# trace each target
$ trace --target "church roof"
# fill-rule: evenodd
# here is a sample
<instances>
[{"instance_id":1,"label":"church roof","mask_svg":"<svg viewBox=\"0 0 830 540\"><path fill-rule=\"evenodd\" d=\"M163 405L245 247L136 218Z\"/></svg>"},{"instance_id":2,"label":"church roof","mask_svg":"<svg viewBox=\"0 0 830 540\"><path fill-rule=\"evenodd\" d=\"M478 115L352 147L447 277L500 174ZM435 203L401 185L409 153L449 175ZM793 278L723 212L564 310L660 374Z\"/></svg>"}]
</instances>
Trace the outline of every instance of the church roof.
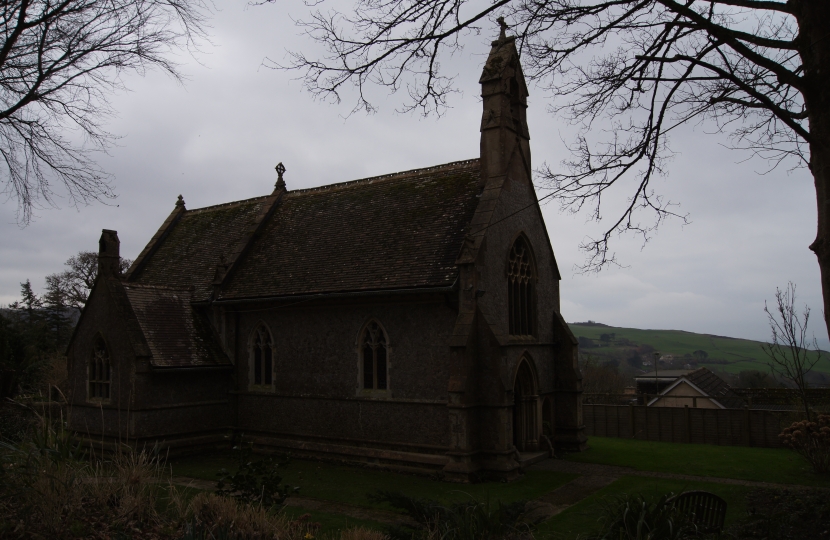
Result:
<instances>
[{"instance_id":1,"label":"church roof","mask_svg":"<svg viewBox=\"0 0 830 540\"><path fill-rule=\"evenodd\" d=\"M222 350L204 313L191 305L191 295L189 291L127 283L122 282L124 291L152 358L151 363L153 367L160 368L195 367L230 365L230 361Z\"/></svg>"},{"instance_id":2,"label":"church roof","mask_svg":"<svg viewBox=\"0 0 830 540\"><path fill-rule=\"evenodd\" d=\"M281 198L264 197L184 212L158 240L129 280L141 283L186 289L193 287L193 300L208 300L218 275L218 299L237 299L335 292L384 290L451 286L457 277L456 260L468 225L475 211L480 190L479 159L308 189L285 192ZM239 255L227 277L219 276L216 264L234 261L234 249L247 234L251 238ZM264 205L277 200L274 211L266 215Z\"/></svg>"},{"instance_id":3,"label":"church roof","mask_svg":"<svg viewBox=\"0 0 830 540\"><path fill-rule=\"evenodd\" d=\"M209 298L217 264L222 257L228 258L234 244L255 222L257 216L266 202L266 196L209 207L185 211L157 244L152 252L143 260L137 276L129 279L138 283L186 289L193 287L193 298L199 300Z\"/></svg>"}]
</instances>

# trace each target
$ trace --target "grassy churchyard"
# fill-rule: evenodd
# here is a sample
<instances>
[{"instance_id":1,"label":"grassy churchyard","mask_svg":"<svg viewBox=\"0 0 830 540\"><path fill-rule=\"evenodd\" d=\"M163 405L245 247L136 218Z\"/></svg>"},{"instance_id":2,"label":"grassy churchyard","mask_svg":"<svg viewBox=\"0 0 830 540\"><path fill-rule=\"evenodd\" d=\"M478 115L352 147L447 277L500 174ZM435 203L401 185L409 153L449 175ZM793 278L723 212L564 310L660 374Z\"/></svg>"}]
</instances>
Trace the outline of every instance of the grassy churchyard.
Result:
<instances>
[{"instance_id":1,"label":"grassy churchyard","mask_svg":"<svg viewBox=\"0 0 830 540\"><path fill-rule=\"evenodd\" d=\"M349 467L314 461L294 460L282 472L285 483L301 487L295 501L284 509L293 517L306 512L323 526L321 532L334 532L338 529L358 525L381 529L385 525L370 518L372 511L387 513L396 510L384 502L375 501L366 495L380 490L399 492L418 499L429 499L450 503L473 499L481 501L508 503L518 501L546 500L546 496L577 478L592 466L611 466L624 469L602 469L596 474L614 473L608 484L573 502L562 511L537 526L533 535L538 539L570 540L585 536L596 528L599 504L627 494L640 494L655 498L670 492L701 490L715 493L727 501L726 528L747 519L747 496L759 489L754 483L762 482L797 487L830 488L830 478L816 476L801 458L789 450L776 449L677 444L606 438L591 438L589 451L564 456L564 460L553 460L558 468L581 468L582 473L550 470L550 461L531 466L519 480L510 483L490 482L462 485L414 475L401 474L359 467ZM218 453L177 459L170 462L174 476L214 481L218 469L234 467L230 454ZM367 514L360 518L349 517L355 508L364 509ZM320 511L321 502L329 504L328 511ZM303 508L303 504L315 507L308 510Z\"/></svg>"}]
</instances>

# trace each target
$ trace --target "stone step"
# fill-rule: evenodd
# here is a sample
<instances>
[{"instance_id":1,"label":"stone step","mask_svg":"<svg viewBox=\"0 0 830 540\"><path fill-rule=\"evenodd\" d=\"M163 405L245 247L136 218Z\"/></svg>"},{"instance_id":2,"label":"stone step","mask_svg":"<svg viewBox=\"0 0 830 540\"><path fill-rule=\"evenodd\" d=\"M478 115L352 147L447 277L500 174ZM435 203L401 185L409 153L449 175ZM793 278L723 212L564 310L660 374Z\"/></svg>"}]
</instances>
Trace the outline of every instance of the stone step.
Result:
<instances>
[{"instance_id":1,"label":"stone step","mask_svg":"<svg viewBox=\"0 0 830 540\"><path fill-rule=\"evenodd\" d=\"M519 454L519 464L524 468L549 458L549 452L545 451L538 452L524 452Z\"/></svg>"}]
</instances>

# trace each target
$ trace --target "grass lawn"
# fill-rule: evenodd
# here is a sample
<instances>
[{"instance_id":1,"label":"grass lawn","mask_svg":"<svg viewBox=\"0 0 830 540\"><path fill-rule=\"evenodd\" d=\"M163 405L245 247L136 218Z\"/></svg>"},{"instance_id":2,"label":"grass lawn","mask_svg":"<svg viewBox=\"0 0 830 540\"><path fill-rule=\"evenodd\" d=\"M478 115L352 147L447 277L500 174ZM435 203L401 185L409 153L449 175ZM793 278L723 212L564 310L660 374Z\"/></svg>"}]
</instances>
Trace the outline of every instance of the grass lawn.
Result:
<instances>
[{"instance_id":1,"label":"grass lawn","mask_svg":"<svg viewBox=\"0 0 830 540\"><path fill-rule=\"evenodd\" d=\"M588 442L590 449L584 452L569 454L564 458L573 461L631 467L640 470L726 478L787 484L830 487L830 478L816 476L801 457L786 449L754 448L748 447L669 443L616 438L591 437Z\"/></svg>"},{"instance_id":2,"label":"grass lawn","mask_svg":"<svg viewBox=\"0 0 830 540\"><path fill-rule=\"evenodd\" d=\"M654 498L670 492L676 493L689 490L704 490L717 494L727 501L726 527L746 516L745 497L749 487L697 482L691 482L626 476L621 478L540 525L535 534L536 539L567 540L575 540L580 534L584 536L591 531L596 529L599 516L599 506L603 498L607 500L627 494L640 494Z\"/></svg>"},{"instance_id":3,"label":"grass lawn","mask_svg":"<svg viewBox=\"0 0 830 540\"><path fill-rule=\"evenodd\" d=\"M368 500L366 494L379 490L399 492L418 498L427 498L447 502L466 500L470 497L480 501L486 500L508 502L533 499L551 491L573 479L576 475L547 471L528 471L523 478L510 483L486 482L475 484L458 484L430 479L426 477L388 472L358 467L348 467L313 461L293 460L283 472L284 483L300 487L300 495L326 500L362 506L392 509L388 505ZM223 467L235 471L236 463L227 452L170 460L174 475L213 480L217 479L216 472Z\"/></svg>"}]
</instances>

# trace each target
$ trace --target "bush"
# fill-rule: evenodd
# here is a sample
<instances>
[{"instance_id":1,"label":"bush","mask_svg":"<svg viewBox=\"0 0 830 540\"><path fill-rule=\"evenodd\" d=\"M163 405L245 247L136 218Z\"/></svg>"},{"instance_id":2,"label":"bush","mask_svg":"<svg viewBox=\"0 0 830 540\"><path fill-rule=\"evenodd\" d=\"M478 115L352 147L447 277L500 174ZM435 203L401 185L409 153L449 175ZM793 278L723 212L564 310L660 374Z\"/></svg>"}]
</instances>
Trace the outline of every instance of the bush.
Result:
<instances>
[{"instance_id":1,"label":"bush","mask_svg":"<svg viewBox=\"0 0 830 540\"><path fill-rule=\"evenodd\" d=\"M87 455L81 445L62 423L39 417L39 426L28 438L16 443L4 441L0 445L0 514L14 526L18 537L59 538L84 535L87 530L98 528L110 531L131 530L138 526L159 527L163 520L158 510L163 492L161 483L169 478L159 457L153 453L124 448L107 459Z\"/></svg>"},{"instance_id":2,"label":"bush","mask_svg":"<svg viewBox=\"0 0 830 540\"><path fill-rule=\"evenodd\" d=\"M793 423L790 427L784 429L779 436L781 442L806 459L817 473L824 474L830 472L830 415L820 414L814 422L805 420Z\"/></svg>"},{"instance_id":3,"label":"bush","mask_svg":"<svg viewBox=\"0 0 830 540\"><path fill-rule=\"evenodd\" d=\"M310 522L307 514L296 520L292 520L261 505L251 505L231 498L203 492L196 495L190 502L187 508L184 540L221 539L233 540L262 539L300 540L313 538L320 524Z\"/></svg>"},{"instance_id":4,"label":"bush","mask_svg":"<svg viewBox=\"0 0 830 540\"><path fill-rule=\"evenodd\" d=\"M587 540L684 540L697 535L697 529L688 516L674 506L672 499L673 494L669 493L654 501L641 495L628 495L600 502L600 526L598 531L587 536Z\"/></svg>"},{"instance_id":5,"label":"bush","mask_svg":"<svg viewBox=\"0 0 830 540\"><path fill-rule=\"evenodd\" d=\"M406 512L420 527L416 529L407 526L392 528L389 532L392 540L413 540L417 538L449 540L500 540L508 538L532 538L528 526L520 522L525 506L524 501L507 504L498 503L493 506L489 501L481 502L471 500L446 506L436 501L412 498L401 493L378 491L367 496L373 500L387 503Z\"/></svg>"},{"instance_id":6,"label":"bush","mask_svg":"<svg viewBox=\"0 0 830 540\"><path fill-rule=\"evenodd\" d=\"M223 468L217 474L220 478L217 484L216 494L227 497L231 497L247 504L260 504L267 508L282 506L286 498L292 493L298 491L299 487L292 488L281 484L282 478L278 473L277 469L285 466L289 463L289 456L277 453L254 460L252 443L241 442L232 449L239 463L236 471L232 473Z\"/></svg>"}]
</instances>

